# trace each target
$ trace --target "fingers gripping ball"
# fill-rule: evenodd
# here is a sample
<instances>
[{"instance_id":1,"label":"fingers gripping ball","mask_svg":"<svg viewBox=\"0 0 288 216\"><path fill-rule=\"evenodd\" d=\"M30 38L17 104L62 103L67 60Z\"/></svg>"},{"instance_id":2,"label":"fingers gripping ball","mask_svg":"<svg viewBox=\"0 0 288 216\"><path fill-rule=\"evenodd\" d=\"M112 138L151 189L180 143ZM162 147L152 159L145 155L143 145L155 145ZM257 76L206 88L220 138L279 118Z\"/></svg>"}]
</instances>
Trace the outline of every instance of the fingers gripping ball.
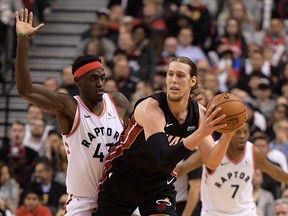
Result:
<instances>
[{"instance_id":1,"label":"fingers gripping ball","mask_svg":"<svg viewBox=\"0 0 288 216\"><path fill-rule=\"evenodd\" d=\"M227 124L227 126L216 131L222 133L233 131L243 125L246 120L246 108L242 100L240 99L236 96L230 93L221 93L223 94L219 94L212 98L212 100L208 103L207 108L213 104L215 104L215 110L217 107L221 107L223 109L214 117L216 118L224 114L226 115L226 117L218 123L217 124L217 125L222 124Z\"/></svg>"}]
</instances>

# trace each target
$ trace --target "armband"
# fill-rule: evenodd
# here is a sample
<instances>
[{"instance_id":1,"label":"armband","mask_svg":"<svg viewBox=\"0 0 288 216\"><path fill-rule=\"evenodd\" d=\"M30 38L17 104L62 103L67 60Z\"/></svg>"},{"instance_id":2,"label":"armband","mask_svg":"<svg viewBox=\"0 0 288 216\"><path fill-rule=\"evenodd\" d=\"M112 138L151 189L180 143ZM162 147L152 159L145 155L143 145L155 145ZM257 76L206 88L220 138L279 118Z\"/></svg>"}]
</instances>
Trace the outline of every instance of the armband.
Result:
<instances>
[{"instance_id":1,"label":"armband","mask_svg":"<svg viewBox=\"0 0 288 216\"><path fill-rule=\"evenodd\" d=\"M164 132L160 132L152 135L147 139L147 145L155 160L157 164L160 169L166 172L170 172L174 169L178 162L185 158L189 155L191 154L191 150L187 149L182 142L172 146L169 146L168 140L165 133Z\"/></svg>"},{"instance_id":2,"label":"armband","mask_svg":"<svg viewBox=\"0 0 288 216\"><path fill-rule=\"evenodd\" d=\"M17 37L22 37L27 39L30 40L30 39L29 35L20 33L17 33Z\"/></svg>"}]
</instances>

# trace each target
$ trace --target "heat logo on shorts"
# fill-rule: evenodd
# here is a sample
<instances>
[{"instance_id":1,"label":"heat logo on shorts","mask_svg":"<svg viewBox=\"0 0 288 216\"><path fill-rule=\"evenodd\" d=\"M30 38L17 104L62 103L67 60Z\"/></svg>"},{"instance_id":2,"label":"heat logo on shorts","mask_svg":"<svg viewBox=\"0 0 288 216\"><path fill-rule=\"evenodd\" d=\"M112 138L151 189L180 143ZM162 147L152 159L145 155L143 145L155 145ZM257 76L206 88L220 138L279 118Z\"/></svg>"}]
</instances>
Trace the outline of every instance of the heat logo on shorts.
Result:
<instances>
[{"instance_id":1,"label":"heat logo on shorts","mask_svg":"<svg viewBox=\"0 0 288 216\"><path fill-rule=\"evenodd\" d=\"M162 199L156 200L157 207L156 208L158 212L164 212L162 211L166 210L167 206L170 207L168 206L172 206L172 204L169 199L170 198L164 198L166 199Z\"/></svg>"}]
</instances>

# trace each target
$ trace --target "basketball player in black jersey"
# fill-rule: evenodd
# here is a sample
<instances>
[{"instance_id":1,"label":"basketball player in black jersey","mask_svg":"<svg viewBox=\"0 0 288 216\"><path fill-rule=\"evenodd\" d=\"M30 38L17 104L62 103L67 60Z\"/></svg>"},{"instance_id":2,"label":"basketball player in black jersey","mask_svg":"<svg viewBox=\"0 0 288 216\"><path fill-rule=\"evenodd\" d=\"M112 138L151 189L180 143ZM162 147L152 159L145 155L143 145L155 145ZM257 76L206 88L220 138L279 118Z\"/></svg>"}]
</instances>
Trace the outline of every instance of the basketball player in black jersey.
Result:
<instances>
[{"instance_id":1,"label":"basketball player in black jersey","mask_svg":"<svg viewBox=\"0 0 288 216\"><path fill-rule=\"evenodd\" d=\"M167 85L167 93L161 92L141 100L136 103L134 113L128 125L120 138L119 145L115 147L107 158L100 188L96 216L130 216L138 205L141 216L156 215L176 215L175 210L175 198L176 192L172 183L176 180L176 174L173 170L178 162L189 154L192 149L198 147L205 165L214 170L219 164L224 156L233 133L222 134L218 145L215 144L211 135L215 130L225 127L227 124L215 125L225 117L225 115L215 119L214 118L221 108L218 108L212 112L214 106L207 110L189 96L198 87L197 80L197 69L194 63L189 59L185 57L176 57L169 63L168 68L166 81Z\"/></svg>"}]
</instances>

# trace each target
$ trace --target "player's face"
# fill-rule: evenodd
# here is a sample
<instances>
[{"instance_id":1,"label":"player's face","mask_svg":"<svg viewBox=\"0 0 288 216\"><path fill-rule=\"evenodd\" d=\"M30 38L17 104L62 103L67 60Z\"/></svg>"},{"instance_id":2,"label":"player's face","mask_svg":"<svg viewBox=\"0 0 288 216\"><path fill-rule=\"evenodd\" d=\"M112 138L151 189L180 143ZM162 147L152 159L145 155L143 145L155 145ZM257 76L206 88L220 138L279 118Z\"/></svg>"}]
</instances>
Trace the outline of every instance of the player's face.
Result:
<instances>
[{"instance_id":1,"label":"player's face","mask_svg":"<svg viewBox=\"0 0 288 216\"><path fill-rule=\"evenodd\" d=\"M101 101L102 101L104 90L103 86L105 77L105 73L103 69L95 69L80 77L78 80L76 77L75 82L78 84L80 91L81 96L90 101L96 101L94 102Z\"/></svg>"},{"instance_id":2,"label":"player's face","mask_svg":"<svg viewBox=\"0 0 288 216\"><path fill-rule=\"evenodd\" d=\"M249 128L247 122L244 126L235 132L231 140L230 145L233 149L241 151L245 149L246 142L248 141L249 137Z\"/></svg>"},{"instance_id":3,"label":"player's face","mask_svg":"<svg viewBox=\"0 0 288 216\"><path fill-rule=\"evenodd\" d=\"M166 79L168 99L172 101L181 101L185 95L187 98L190 94L191 87L196 84L196 77L191 78L190 73L191 69L189 65L184 63L178 62L171 62L168 67Z\"/></svg>"}]
</instances>

